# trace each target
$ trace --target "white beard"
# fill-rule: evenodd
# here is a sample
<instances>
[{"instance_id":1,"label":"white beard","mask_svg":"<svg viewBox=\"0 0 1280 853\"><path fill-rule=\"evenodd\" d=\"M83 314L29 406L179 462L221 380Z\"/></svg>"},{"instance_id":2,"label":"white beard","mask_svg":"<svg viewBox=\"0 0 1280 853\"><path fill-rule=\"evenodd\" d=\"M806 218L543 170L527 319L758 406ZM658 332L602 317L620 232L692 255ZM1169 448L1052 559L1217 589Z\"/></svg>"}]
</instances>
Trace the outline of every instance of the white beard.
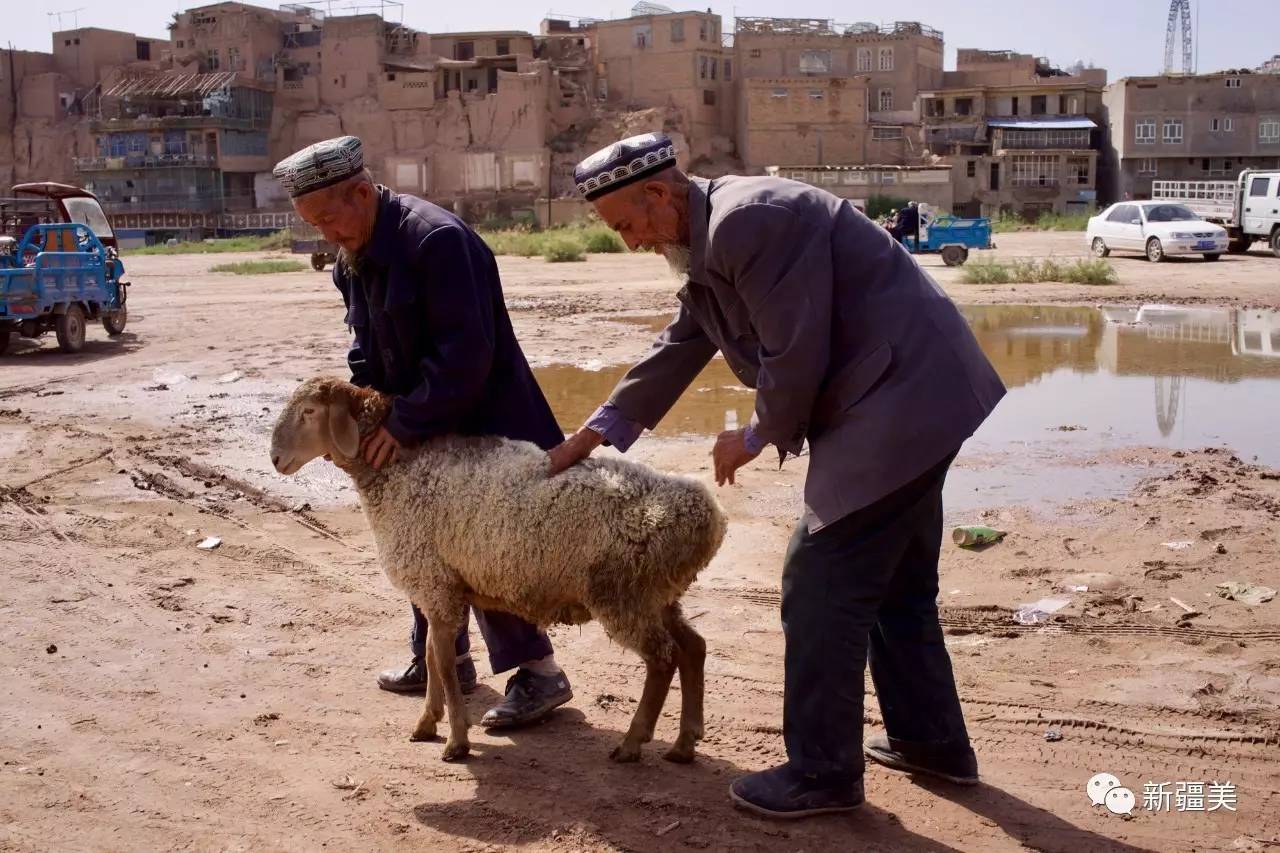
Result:
<instances>
[{"instance_id":1,"label":"white beard","mask_svg":"<svg viewBox=\"0 0 1280 853\"><path fill-rule=\"evenodd\" d=\"M662 254L666 259L673 276L682 282L687 279L691 264L691 248L674 244L665 244L662 249Z\"/></svg>"}]
</instances>

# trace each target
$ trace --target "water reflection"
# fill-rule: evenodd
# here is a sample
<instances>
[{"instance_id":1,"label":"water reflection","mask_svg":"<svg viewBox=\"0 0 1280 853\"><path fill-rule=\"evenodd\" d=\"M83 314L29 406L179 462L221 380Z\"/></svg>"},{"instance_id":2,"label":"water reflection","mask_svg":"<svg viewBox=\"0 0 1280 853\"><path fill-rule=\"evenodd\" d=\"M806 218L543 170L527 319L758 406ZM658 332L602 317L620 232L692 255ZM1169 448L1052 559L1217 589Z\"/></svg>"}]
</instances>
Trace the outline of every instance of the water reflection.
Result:
<instances>
[{"instance_id":1,"label":"water reflection","mask_svg":"<svg viewBox=\"0 0 1280 853\"><path fill-rule=\"evenodd\" d=\"M1148 305L1139 309L1009 305L961 307L963 314L1011 393L979 432L974 442L1005 450L1010 443L1105 441L1109 443L1162 443L1180 447L1222 444L1272 463L1280 463L1280 367L1280 312L1196 307ZM712 433L749 420L754 393L740 386L723 361L716 359L706 368L660 426L658 433ZM628 367L622 364L594 372L557 364L535 371L563 425L576 428L606 396ZM661 329L667 316L611 318ZM1047 433L1062 425L1084 426L1083 434Z\"/></svg>"}]
</instances>

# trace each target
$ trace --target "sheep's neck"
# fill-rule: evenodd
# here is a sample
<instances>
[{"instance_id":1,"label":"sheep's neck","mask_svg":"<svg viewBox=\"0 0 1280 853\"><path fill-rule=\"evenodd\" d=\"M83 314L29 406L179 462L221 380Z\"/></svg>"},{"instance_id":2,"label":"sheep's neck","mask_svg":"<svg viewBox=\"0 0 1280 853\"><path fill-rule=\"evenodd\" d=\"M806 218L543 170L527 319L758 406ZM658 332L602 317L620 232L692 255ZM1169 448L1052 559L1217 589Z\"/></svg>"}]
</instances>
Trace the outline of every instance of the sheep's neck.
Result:
<instances>
[{"instance_id":1,"label":"sheep's neck","mask_svg":"<svg viewBox=\"0 0 1280 853\"><path fill-rule=\"evenodd\" d=\"M356 420L358 432L361 438L374 431L383 423L390 411L391 397L373 389L351 386L351 413ZM358 452L352 459L341 459L334 457L335 464L353 479L361 495L366 501L378 499L380 491L377 487L384 477L384 472L369 465Z\"/></svg>"}]
</instances>

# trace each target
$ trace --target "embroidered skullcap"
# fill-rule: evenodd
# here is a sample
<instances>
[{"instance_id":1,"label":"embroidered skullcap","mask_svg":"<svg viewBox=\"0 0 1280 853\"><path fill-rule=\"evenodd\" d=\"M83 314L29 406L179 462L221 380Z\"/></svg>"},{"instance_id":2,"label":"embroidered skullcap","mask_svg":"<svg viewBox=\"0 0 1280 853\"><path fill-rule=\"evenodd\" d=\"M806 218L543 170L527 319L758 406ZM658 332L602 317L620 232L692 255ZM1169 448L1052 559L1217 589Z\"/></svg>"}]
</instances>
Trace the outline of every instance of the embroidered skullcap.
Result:
<instances>
[{"instance_id":1,"label":"embroidered skullcap","mask_svg":"<svg viewBox=\"0 0 1280 853\"><path fill-rule=\"evenodd\" d=\"M579 192L586 200L592 200L676 164L675 146L664 133L655 132L630 137L606 146L580 162L575 168L574 179Z\"/></svg>"},{"instance_id":2,"label":"embroidered skullcap","mask_svg":"<svg viewBox=\"0 0 1280 853\"><path fill-rule=\"evenodd\" d=\"M363 153L361 139L349 135L321 141L300 150L277 163L273 170L273 174L285 188L292 199L338 183L360 172L363 168Z\"/></svg>"}]
</instances>

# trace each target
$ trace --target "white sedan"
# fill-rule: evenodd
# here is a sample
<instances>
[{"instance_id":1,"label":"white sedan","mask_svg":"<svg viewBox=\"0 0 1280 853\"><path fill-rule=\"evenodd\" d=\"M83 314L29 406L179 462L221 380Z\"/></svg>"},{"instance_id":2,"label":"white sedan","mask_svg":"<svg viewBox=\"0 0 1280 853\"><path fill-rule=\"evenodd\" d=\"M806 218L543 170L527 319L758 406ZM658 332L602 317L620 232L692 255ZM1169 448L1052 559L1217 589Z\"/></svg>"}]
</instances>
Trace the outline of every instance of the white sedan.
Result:
<instances>
[{"instance_id":1,"label":"white sedan","mask_svg":"<svg viewBox=\"0 0 1280 853\"><path fill-rule=\"evenodd\" d=\"M1203 254L1205 260L1216 261L1228 248L1228 233L1221 226L1205 221L1185 205L1159 201L1118 202L1090 219L1086 231L1091 251L1098 257L1107 257L1113 250L1142 252L1151 262L1158 262L1171 255Z\"/></svg>"}]
</instances>

